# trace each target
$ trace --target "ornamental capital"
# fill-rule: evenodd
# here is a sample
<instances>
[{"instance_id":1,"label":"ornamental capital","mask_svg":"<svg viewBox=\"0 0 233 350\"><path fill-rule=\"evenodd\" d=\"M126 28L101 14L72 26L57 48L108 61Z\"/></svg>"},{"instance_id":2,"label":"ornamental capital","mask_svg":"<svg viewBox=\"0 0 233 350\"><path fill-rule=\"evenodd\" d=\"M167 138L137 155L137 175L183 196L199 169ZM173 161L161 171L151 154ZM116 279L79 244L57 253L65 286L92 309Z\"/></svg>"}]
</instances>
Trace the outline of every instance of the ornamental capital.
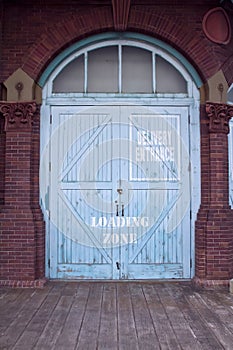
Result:
<instances>
[{"instance_id":1,"label":"ornamental capital","mask_svg":"<svg viewBox=\"0 0 233 350\"><path fill-rule=\"evenodd\" d=\"M228 134L229 132L229 121L233 115L233 106L225 104L219 103L215 103L207 102L206 105L206 111L207 115L209 118L209 132L212 133L223 133Z\"/></svg>"},{"instance_id":2,"label":"ornamental capital","mask_svg":"<svg viewBox=\"0 0 233 350\"><path fill-rule=\"evenodd\" d=\"M5 119L5 131L16 130L21 130L21 129L25 130L30 130L32 126L32 120L33 116L35 113L37 108L37 104L34 102L25 102L19 103L21 102L13 103L4 102L0 103L0 112L3 116Z\"/></svg>"}]
</instances>

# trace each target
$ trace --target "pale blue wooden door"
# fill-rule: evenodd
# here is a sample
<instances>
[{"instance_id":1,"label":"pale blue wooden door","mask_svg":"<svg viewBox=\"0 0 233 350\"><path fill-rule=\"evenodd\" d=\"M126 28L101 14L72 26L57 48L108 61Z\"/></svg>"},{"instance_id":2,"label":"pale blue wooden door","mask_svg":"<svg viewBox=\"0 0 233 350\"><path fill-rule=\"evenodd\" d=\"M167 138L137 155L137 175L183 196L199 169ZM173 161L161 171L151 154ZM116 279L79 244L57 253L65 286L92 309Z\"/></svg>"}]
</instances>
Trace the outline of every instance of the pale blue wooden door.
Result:
<instances>
[{"instance_id":1,"label":"pale blue wooden door","mask_svg":"<svg viewBox=\"0 0 233 350\"><path fill-rule=\"evenodd\" d=\"M190 278L190 237L188 121L186 108L175 109L159 107L117 106L79 107L60 107L52 108L52 119L49 151L50 163L50 174L48 190L50 243L50 274L52 278L134 279L141 278Z\"/></svg>"},{"instance_id":2,"label":"pale blue wooden door","mask_svg":"<svg viewBox=\"0 0 233 350\"><path fill-rule=\"evenodd\" d=\"M129 242L121 247L122 267L122 278L132 279L155 278L190 278L190 182L189 173L190 169L189 154L188 117L186 108L169 109L162 107L138 108L124 107L122 113L125 117L129 132L129 143L128 154L124 169L124 178L127 178L126 185L128 198L124 199L125 217L129 217L131 221L128 230L134 238L134 243Z\"/></svg>"}]
</instances>

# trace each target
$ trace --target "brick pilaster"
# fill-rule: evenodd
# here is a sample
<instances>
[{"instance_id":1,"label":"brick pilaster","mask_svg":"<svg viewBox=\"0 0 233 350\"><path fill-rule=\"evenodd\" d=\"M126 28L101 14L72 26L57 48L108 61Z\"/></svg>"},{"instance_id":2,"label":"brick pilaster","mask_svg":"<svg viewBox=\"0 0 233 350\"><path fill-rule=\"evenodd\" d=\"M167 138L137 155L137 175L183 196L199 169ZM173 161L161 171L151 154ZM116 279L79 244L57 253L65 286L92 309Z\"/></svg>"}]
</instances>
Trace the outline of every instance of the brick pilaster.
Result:
<instances>
[{"instance_id":1,"label":"brick pilaster","mask_svg":"<svg viewBox=\"0 0 233 350\"><path fill-rule=\"evenodd\" d=\"M195 236L196 268L194 281L198 284L206 286L221 285L227 285L230 279L233 275L233 215L229 205L228 160L228 141L227 137L229 130L229 121L233 113L233 108L227 105L215 103L207 103L205 107L205 116L202 109L201 128L201 161L202 197L201 206L197 216Z\"/></svg>"},{"instance_id":2,"label":"brick pilaster","mask_svg":"<svg viewBox=\"0 0 233 350\"><path fill-rule=\"evenodd\" d=\"M4 202L4 192L5 170L5 138L4 123L4 119L0 114L0 209Z\"/></svg>"},{"instance_id":3,"label":"brick pilaster","mask_svg":"<svg viewBox=\"0 0 233 350\"><path fill-rule=\"evenodd\" d=\"M0 239L1 243L0 262L1 269L0 276L0 284L19 285L38 285L38 279L44 277L44 270L42 266L42 261L44 254L44 237L45 233L43 220L39 204L39 118L38 107L35 102L24 103L0 103L0 112L5 120L5 169L4 198L3 205L0 212Z\"/></svg>"}]
</instances>

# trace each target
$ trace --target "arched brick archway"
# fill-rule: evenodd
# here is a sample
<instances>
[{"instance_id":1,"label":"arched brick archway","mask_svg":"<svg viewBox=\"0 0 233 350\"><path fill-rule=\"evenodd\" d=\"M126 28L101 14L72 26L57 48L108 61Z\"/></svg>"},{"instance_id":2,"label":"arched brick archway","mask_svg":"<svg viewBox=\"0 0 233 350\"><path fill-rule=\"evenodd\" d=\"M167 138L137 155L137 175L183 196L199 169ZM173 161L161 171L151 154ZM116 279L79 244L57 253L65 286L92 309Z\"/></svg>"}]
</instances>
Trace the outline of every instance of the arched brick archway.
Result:
<instances>
[{"instance_id":1,"label":"arched brick archway","mask_svg":"<svg viewBox=\"0 0 233 350\"><path fill-rule=\"evenodd\" d=\"M183 21L179 20L178 23L176 17L171 11L170 15L161 13L150 7L150 11L132 6L130 10L127 22L124 26L126 31L137 32L162 40L172 46L184 55L200 74L204 82L222 68L226 74L226 78L229 82L233 77L233 67L230 60L225 62L221 68L221 56L218 51L207 39L203 38L203 32L198 35L193 24L187 22L184 16ZM94 10L82 13L82 15L73 16L44 31L35 43L25 55L25 59L22 68L31 78L37 81L48 64L62 51L73 43L95 34L113 31L119 27L119 22L124 21L120 18L113 20L111 9L107 7L103 7ZM211 49L211 55L209 54Z\"/></svg>"},{"instance_id":2,"label":"arched brick archway","mask_svg":"<svg viewBox=\"0 0 233 350\"><path fill-rule=\"evenodd\" d=\"M123 12L116 11L118 2L112 0L113 5L95 7L95 9L85 8L80 11L74 12L67 18L54 25L45 27L39 34L38 39L25 51L20 65L12 64L15 69L21 67L36 83L49 64L57 55L70 45L94 34L118 31L139 32L161 40L169 44L182 53L199 73L204 83L221 69L228 84L233 83L233 64L232 58L227 51L232 50L232 42L227 46L218 46L207 40L202 31L200 23L207 8L200 7L198 14L193 20L187 21L185 15L178 20L174 8L170 7L166 11L158 10L158 6L143 6L131 5L129 0L125 1L126 5ZM44 257L44 248L43 241L44 229L38 202L39 125L38 108L33 108L33 114L27 104L18 103L10 104L1 103L1 113L4 117L6 122L5 127L6 139L3 146L15 151L16 159L7 151L5 161L6 166L5 173L17 175L21 188L21 192L17 202L11 186L15 184L15 176L8 177L8 182L5 186L4 193L5 198L0 215L1 227L7 236L1 241L12 249L1 256L2 283L15 285L19 281L19 285L34 285L34 281L42 278L44 273L43 261ZM227 124L233 110L221 104L205 109L205 96L200 115L201 122L202 204L197 221L196 282L203 284L211 284L213 280L218 284L227 284L232 275L232 253L233 247L231 235L232 215L228 205L227 188L227 130L223 128L212 128L215 124L220 126ZM23 242L17 236L17 222L22 228L22 223L28 228L20 233L25 236ZM24 173L22 171L22 152L18 153L18 148L24 149L26 153ZM9 230L15 234L10 243L7 237ZM29 192L25 194L22 189L29 185ZM28 212L21 212L23 202ZM13 256L14 248L18 255L18 260ZM12 224L13 218L17 219L12 230ZM20 248L26 244L29 250ZM30 265L26 272L25 264ZM20 140L15 144L16 137ZM25 125L25 119L30 118ZM32 126L30 117L34 120ZM18 129L18 124L23 127ZM28 238L24 235L28 232Z\"/></svg>"}]
</instances>

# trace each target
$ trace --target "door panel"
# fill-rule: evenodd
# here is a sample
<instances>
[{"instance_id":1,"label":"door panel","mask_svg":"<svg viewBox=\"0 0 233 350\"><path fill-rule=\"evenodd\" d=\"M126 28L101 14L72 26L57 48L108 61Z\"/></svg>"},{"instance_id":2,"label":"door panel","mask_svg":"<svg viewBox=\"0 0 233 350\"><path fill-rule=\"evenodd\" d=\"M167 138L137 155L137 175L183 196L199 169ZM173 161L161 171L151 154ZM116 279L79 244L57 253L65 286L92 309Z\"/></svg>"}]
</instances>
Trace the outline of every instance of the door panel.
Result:
<instances>
[{"instance_id":1,"label":"door panel","mask_svg":"<svg viewBox=\"0 0 233 350\"><path fill-rule=\"evenodd\" d=\"M42 187L42 197L49 210L50 259L51 263L50 273L52 278L93 278L116 279L159 278L189 278L190 273L189 158L189 144L187 111L186 107L172 108L110 105L110 106L78 107L52 107L52 119L50 141L44 156L45 167L50 168L50 173Z\"/></svg>"}]
</instances>

